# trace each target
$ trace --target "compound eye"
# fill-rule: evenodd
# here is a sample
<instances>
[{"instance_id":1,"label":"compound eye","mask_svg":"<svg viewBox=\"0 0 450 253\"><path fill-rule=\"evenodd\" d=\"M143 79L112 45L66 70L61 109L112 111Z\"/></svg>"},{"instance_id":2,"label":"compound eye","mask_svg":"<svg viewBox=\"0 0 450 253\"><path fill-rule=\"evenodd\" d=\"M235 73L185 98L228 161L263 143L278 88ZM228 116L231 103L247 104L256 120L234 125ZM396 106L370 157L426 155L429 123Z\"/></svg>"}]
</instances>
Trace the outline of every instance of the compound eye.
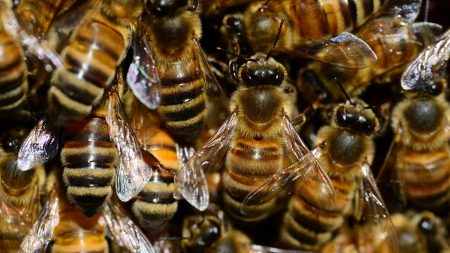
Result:
<instances>
[{"instance_id":1,"label":"compound eye","mask_svg":"<svg viewBox=\"0 0 450 253\"><path fill-rule=\"evenodd\" d=\"M273 78L273 83L277 85L281 84L283 82L284 78L284 72L281 70L279 69L274 73Z\"/></svg>"},{"instance_id":2,"label":"compound eye","mask_svg":"<svg viewBox=\"0 0 450 253\"><path fill-rule=\"evenodd\" d=\"M151 12L156 15L161 16L163 16L170 12L187 5L187 0L151 0L149 3Z\"/></svg>"},{"instance_id":3,"label":"compound eye","mask_svg":"<svg viewBox=\"0 0 450 253\"><path fill-rule=\"evenodd\" d=\"M435 225L434 225L432 220L428 217L425 217L421 219L418 225L420 230L424 232L425 233L430 233L434 232L435 229Z\"/></svg>"},{"instance_id":4,"label":"compound eye","mask_svg":"<svg viewBox=\"0 0 450 253\"><path fill-rule=\"evenodd\" d=\"M20 148L22 141L22 140L16 137L9 135L7 135L3 137L2 144L3 149L7 152L18 152Z\"/></svg>"}]
</instances>

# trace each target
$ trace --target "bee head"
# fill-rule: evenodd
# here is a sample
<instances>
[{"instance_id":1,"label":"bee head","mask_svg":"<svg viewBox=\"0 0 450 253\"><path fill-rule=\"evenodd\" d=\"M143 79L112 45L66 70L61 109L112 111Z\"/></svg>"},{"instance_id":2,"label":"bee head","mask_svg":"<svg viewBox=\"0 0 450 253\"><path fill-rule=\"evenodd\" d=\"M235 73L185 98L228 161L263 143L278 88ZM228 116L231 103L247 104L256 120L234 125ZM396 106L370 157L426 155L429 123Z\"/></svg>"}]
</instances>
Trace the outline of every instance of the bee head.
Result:
<instances>
[{"instance_id":1,"label":"bee head","mask_svg":"<svg viewBox=\"0 0 450 253\"><path fill-rule=\"evenodd\" d=\"M362 100L354 99L350 104L350 101L344 104L340 104L334 109L333 116L333 121L337 126L348 129L354 131L366 134L372 134L379 130L379 122L376 116L372 110Z\"/></svg>"},{"instance_id":2,"label":"bee head","mask_svg":"<svg viewBox=\"0 0 450 253\"><path fill-rule=\"evenodd\" d=\"M285 79L286 74L286 70L283 65L278 62L271 57L267 59L267 55L263 53L257 53L247 60L239 69L239 77L243 86L247 87L265 85L271 85L278 86L282 84Z\"/></svg>"},{"instance_id":3,"label":"bee head","mask_svg":"<svg viewBox=\"0 0 450 253\"><path fill-rule=\"evenodd\" d=\"M148 0L148 4L147 4L151 13L157 16L165 16L171 14L169 13L174 13L181 8L185 8L188 7L188 0Z\"/></svg>"},{"instance_id":4,"label":"bee head","mask_svg":"<svg viewBox=\"0 0 450 253\"><path fill-rule=\"evenodd\" d=\"M187 230L183 234L184 237L189 238L185 243L193 252L200 252L204 249L210 246L214 243L219 240L222 234L222 228L221 221L212 215L206 215L201 217L197 216L193 217L188 217L185 221L187 226ZM184 234L186 232L189 234Z\"/></svg>"}]
</instances>

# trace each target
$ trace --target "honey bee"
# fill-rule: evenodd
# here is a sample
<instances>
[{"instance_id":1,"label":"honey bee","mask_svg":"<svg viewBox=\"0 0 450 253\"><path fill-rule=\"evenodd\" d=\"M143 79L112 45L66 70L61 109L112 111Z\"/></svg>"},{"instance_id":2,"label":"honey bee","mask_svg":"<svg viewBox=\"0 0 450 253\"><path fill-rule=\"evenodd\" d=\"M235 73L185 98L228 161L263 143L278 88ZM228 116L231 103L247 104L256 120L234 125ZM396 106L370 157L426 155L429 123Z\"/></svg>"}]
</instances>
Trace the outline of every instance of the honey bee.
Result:
<instances>
[{"instance_id":1,"label":"honey bee","mask_svg":"<svg viewBox=\"0 0 450 253\"><path fill-rule=\"evenodd\" d=\"M149 167L142 155L139 144L121 106L120 99L116 91L112 90L105 98L98 108L87 118L70 123L63 131L63 145L60 156L62 165L64 168L63 177L67 190L68 197L85 215L90 216L94 215L112 193L111 182L115 176L116 192L120 200L126 202L138 194L143 188L153 173L153 168ZM18 160L18 169L25 171L29 169L31 165L46 162L57 154L59 149L59 133L49 125L48 118L44 118L33 129L22 145ZM118 76L119 85L123 85L122 78ZM158 160L149 164L159 164ZM151 159L147 155L145 159Z\"/></svg>"},{"instance_id":2,"label":"honey bee","mask_svg":"<svg viewBox=\"0 0 450 253\"><path fill-rule=\"evenodd\" d=\"M287 74L284 66L262 53L257 53L240 66L237 76L239 77L238 89L232 95L230 108L231 114L215 134L185 165L175 177L176 182L189 194L206 206L208 202L208 193L207 184L204 179L204 171L214 170L221 167L224 159L225 169L223 173L224 201L226 211L235 218L251 222L266 219L276 208L277 196L272 194L266 198L261 198L257 196L250 201L244 201L247 195L275 173L284 171L286 176L296 177L301 174L305 174L303 178L316 177L324 192L328 192L331 198L332 193L331 184L327 176L322 170L317 161L296 132L290 121L294 107L293 100L293 87L286 82ZM286 186L279 181L270 191L272 193ZM195 169L199 175L195 177L187 174ZM282 170L287 164L288 170Z\"/></svg>"},{"instance_id":3,"label":"honey bee","mask_svg":"<svg viewBox=\"0 0 450 253\"><path fill-rule=\"evenodd\" d=\"M373 81L385 82L393 78L399 78L401 74L409 62L413 60L427 44L431 43L437 38L441 31L441 26L436 24L426 22L420 23L414 23L404 18L393 16L383 16L368 21L355 32L355 35L367 43L373 49L378 59L372 63L367 62L367 68L344 68L318 62L313 62L299 72L298 86L301 92L308 94L312 88L320 91L325 90L320 95L324 96L331 101L343 100L345 98L335 84L336 77L342 83L348 93L352 96L362 93L369 84ZM311 100L316 99L312 95ZM361 58L360 61L366 61ZM353 64L349 61L349 65Z\"/></svg>"},{"instance_id":4,"label":"honey bee","mask_svg":"<svg viewBox=\"0 0 450 253\"><path fill-rule=\"evenodd\" d=\"M409 18L414 18L420 9L421 0L407 1L394 1L385 3L383 0L368 0L360 1L354 0L343 3L332 1L324 1L320 2L314 1L297 0L291 1L277 0L251 4L244 13L243 25L247 30L247 39L255 52L270 50L272 39L276 33L276 25L282 16L287 16L288 20L288 24L282 32L279 44L279 52L286 51L292 53L296 49L306 45L334 37L338 38L340 34L351 31L362 25L371 17L375 14L380 15L387 15L392 12L400 12ZM352 50L358 49L356 45Z\"/></svg>"},{"instance_id":5,"label":"honey bee","mask_svg":"<svg viewBox=\"0 0 450 253\"><path fill-rule=\"evenodd\" d=\"M448 210L450 197L450 177L450 149L449 142L450 120L450 105L445 98L445 91L446 85L445 76L450 46L450 31L447 31L436 44L429 46L410 64L404 73L401 82L406 97L393 108L391 125L395 135L387 158L379 177L381 181L389 175L390 181L399 192L400 202L414 208L438 211Z\"/></svg>"},{"instance_id":6,"label":"honey bee","mask_svg":"<svg viewBox=\"0 0 450 253\"><path fill-rule=\"evenodd\" d=\"M136 132L137 138L141 144L144 161L149 162L149 167L158 168L154 172L149 181L144 187L142 191L132 200L131 208L133 214L137 219L141 227L155 234L156 230L161 230L167 222L173 218L178 208L178 201L174 197L177 192L177 188L174 182L174 176L180 167L180 163L177 152L177 144L163 128L162 123L153 112L148 110L140 103L133 104L132 125ZM159 161L161 165L154 165L155 160ZM146 159L147 156L156 158L150 159Z\"/></svg>"},{"instance_id":7,"label":"honey bee","mask_svg":"<svg viewBox=\"0 0 450 253\"><path fill-rule=\"evenodd\" d=\"M103 212L91 217L87 217L82 214L66 199L61 187L58 183L58 176L52 171L52 177L48 182L47 186L51 191L39 218L34 224L22 243L19 252L33 252L38 251L46 247L49 242L53 242L50 252L56 253L61 252L109 252L108 243L106 238L108 228L112 237L120 246L125 248L131 252L154 252L151 244L139 228L127 216L117 204L110 201L104 206Z\"/></svg>"},{"instance_id":8,"label":"honey bee","mask_svg":"<svg viewBox=\"0 0 450 253\"><path fill-rule=\"evenodd\" d=\"M234 229L226 218L225 213L215 205L210 205L204 213L185 217L183 221L182 236L182 246L183 252L190 253L213 252L248 253L309 253L304 251L288 250L252 244L251 239L241 231Z\"/></svg>"},{"instance_id":9,"label":"honey bee","mask_svg":"<svg viewBox=\"0 0 450 253\"><path fill-rule=\"evenodd\" d=\"M374 243L373 238L366 237L362 238L356 238L351 232L339 234L336 238L324 245L319 252L324 253L348 253L353 252L366 253L390 253L395 252L402 253L437 252L448 252L449 246L446 240L446 230L441 219L432 213L427 211L419 213L409 211L405 213L394 213L391 218L398 241L398 250L395 251L391 248L387 247L386 241L381 240ZM378 233L383 231L383 226L376 227Z\"/></svg>"},{"instance_id":10,"label":"honey bee","mask_svg":"<svg viewBox=\"0 0 450 253\"><path fill-rule=\"evenodd\" d=\"M53 124L57 127L65 126L71 121L81 118L90 114L92 110L102 99L105 88L109 87L115 77L116 69L125 56L131 40L134 23L142 13L143 5L142 1L118 0L106 0L102 1L90 1L91 5L86 6L86 13L83 17L79 26L73 31L67 44L62 50L61 55L63 66L53 73L51 81L51 87L48 92L48 99L49 107L48 114Z\"/></svg>"},{"instance_id":11,"label":"honey bee","mask_svg":"<svg viewBox=\"0 0 450 253\"><path fill-rule=\"evenodd\" d=\"M346 218L353 217L367 228L361 234L365 235L372 239L377 240L376 236L386 238L392 248L396 248L396 241L388 211L381 196L370 168L374 153L374 144L372 138L379 127L379 122L372 110L361 100L350 100L343 104L339 104L334 108L330 125L323 126L319 131L316 141L316 147L312 152L331 179L331 183L335 190L335 200L334 205L329 205L329 199L323 197L323 191L317 191L317 179L311 177L297 185L294 194L289 200L286 213L284 215L280 235L280 240L283 245L292 248L307 250L318 250L321 246L332 238L333 232L342 226ZM259 191L268 191L279 180L283 172L279 172L259 187ZM382 233L375 235L374 230L370 227L379 225L386 229Z\"/></svg>"},{"instance_id":12,"label":"honey bee","mask_svg":"<svg viewBox=\"0 0 450 253\"><path fill-rule=\"evenodd\" d=\"M199 43L201 36L201 21L197 11L198 1L176 0L169 3L162 1L148 1L146 12L141 21L145 25L143 29L145 39L153 53L154 63L160 78L160 104L157 110L165 122L165 127L177 142L185 146L192 146L194 142L199 136L205 122L214 128L219 126L227 116L222 108L229 108L220 86L214 76Z\"/></svg>"},{"instance_id":13,"label":"honey bee","mask_svg":"<svg viewBox=\"0 0 450 253\"><path fill-rule=\"evenodd\" d=\"M39 214L40 208L40 191L44 183L45 177L44 167L39 166L34 170L25 172L19 171L15 168L17 155L20 145L26 134L26 128L16 129L11 129L3 134L1 138L0 165L0 179L1 177L0 192L0 250L3 252L17 252L23 239L26 235Z\"/></svg>"}]
</instances>

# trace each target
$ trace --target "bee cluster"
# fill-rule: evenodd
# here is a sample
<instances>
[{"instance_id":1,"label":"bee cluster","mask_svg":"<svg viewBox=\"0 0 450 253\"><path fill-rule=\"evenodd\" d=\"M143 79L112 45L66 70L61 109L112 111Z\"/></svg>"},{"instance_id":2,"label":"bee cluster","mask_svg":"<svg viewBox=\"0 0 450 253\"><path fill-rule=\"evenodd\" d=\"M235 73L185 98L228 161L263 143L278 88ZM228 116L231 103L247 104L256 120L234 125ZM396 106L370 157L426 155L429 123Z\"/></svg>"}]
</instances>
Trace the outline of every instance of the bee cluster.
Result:
<instances>
[{"instance_id":1,"label":"bee cluster","mask_svg":"<svg viewBox=\"0 0 450 253\"><path fill-rule=\"evenodd\" d=\"M435 23L428 22L428 15L437 21L450 7L446 1L398 0L350 0L346 1L274 0L0 0L0 252L270 252L274 253L335 252L450 252L450 112L447 63L450 55L450 31L445 18Z\"/></svg>"}]
</instances>

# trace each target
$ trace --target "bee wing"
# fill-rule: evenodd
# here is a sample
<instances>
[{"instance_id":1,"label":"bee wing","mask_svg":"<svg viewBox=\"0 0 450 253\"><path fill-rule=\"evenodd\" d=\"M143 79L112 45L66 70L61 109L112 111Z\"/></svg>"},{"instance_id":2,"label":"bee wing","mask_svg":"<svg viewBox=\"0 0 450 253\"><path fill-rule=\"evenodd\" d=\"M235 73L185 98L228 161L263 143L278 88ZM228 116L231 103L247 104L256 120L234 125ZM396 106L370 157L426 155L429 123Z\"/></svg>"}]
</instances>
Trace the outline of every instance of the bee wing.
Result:
<instances>
[{"instance_id":1,"label":"bee wing","mask_svg":"<svg viewBox=\"0 0 450 253\"><path fill-rule=\"evenodd\" d=\"M50 47L46 41L40 41L35 35L31 34L21 27L12 9L7 6L2 2L0 5L0 18L5 29L9 34L14 35L19 39L26 48L26 53L30 53L35 56L40 60L46 62L45 69L51 72L55 67L60 69L63 65L60 56Z\"/></svg>"},{"instance_id":2,"label":"bee wing","mask_svg":"<svg viewBox=\"0 0 450 253\"><path fill-rule=\"evenodd\" d=\"M362 167L362 176L360 184L361 210L360 210L364 224L364 226L360 226L358 233L365 238L369 238L373 241L381 241L386 242L391 250L390 252L398 252L398 244L395 229L391 220L389 212L383 200L379 191L374 177L368 164L364 164ZM377 229L382 229L378 234Z\"/></svg>"},{"instance_id":3,"label":"bee wing","mask_svg":"<svg viewBox=\"0 0 450 253\"><path fill-rule=\"evenodd\" d=\"M144 105L150 109L155 109L159 106L161 99L160 95L161 83L156 63L153 56L153 52L146 42L146 38L142 31L142 25L139 23L137 31L133 38L133 59L128 69L126 77L127 83L135 95Z\"/></svg>"},{"instance_id":4,"label":"bee wing","mask_svg":"<svg viewBox=\"0 0 450 253\"><path fill-rule=\"evenodd\" d=\"M302 181L307 180L314 183L313 185L320 194L321 203L330 203L330 207L334 207L335 191L327 174L323 169L317 159L322 155L322 151L320 147L317 147L312 153L307 147L292 125L287 117L283 117L282 124L284 132L285 148L286 155L294 162L289 166L277 172L266 180L254 190L247 195L243 201L243 205L262 201L272 194L281 191L289 190L291 184L298 180Z\"/></svg>"},{"instance_id":5,"label":"bee wing","mask_svg":"<svg viewBox=\"0 0 450 253\"><path fill-rule=\"evenodd\" d=\"M333 65L345 68L354 68L356 69L369 67L376 62L377 58L375 53L367 43L350 33L344 32L330 39L313 43L309 45L297 48L293 53L300 57L308 58L332 65Z\"/></svg>"},{"instance_id":6,"label":"bee wing","mask_svg":"<svg viewBox=\"0 0 450 253\"><path fill-rule=\"evenodd\" d=\"M33 225L28 221L31 221L25 218L19 210L18 210L5 199L1 198L0 201L0 220L4 226L3 231L7 231L16 234L21 234L28 233ZM7 222L7 227L3 224Z\"/></svg>"},{"instance_id":7,"label":"bee wing","mask_svg":"<svg viewBox=\"0 0 450 253\"><path fill-rule=\"evenodd\" d=\"M40 120L32 130L24 141L19 151L18 155L17 166L19 170L25 171L29 170L39 164L44 163L48 161L57 155L59 150L59 144L58 135L57 131L50 126L50 123L46 117L45 117Z\"/></svg>"},{"instance_id":8,"label":"bee wing","mask_svg":"<svg viewBox=\"0 0 450 253\"><path fill-rule=\"evenodd\" d=\"M210 129L218 129L228 116L229 116L230 112L228 103L227 99L210 66L209 66L207 58L204 53L199 42L196 40L194 40L194 44L196 47L196 52L197 52L205 82L205 92L204 90L207 113L206 117L206 121Z\"/></svg>"},{"instance_id":9,"label":"bee wing","mask_svg":"<svg viewBox=\"0 0 450 253\"><path fill-rule=\"evenodd\" d=\"M153 253L155 252L152 245L141 230L139 228L121 209L118 205L108 201L104 208L104 218L109 229L111 234L119 245L127 248L130 252L137 253Z\"/></svg>"},{"instance_id":10,"label":"bee wing","mask_svg":"<svg viewBox=\"0 0 450 253\"><path fill-rule=\"evenodd\" d=\"M445 77L447 62L448 62L450 47L450 29L441 38L437 43L428 47L420 53L418 57L412 62L404 72L401 78L401 85L404 90L427 90L434 85L436 81Z\"/></svg>"},{"instance_id":11,"label":"bee wing","mask_svg":"<svg viewBox=\"0 0 450 253\"><path fill-rule=\"evenodd\" d=\"M378 173L376 180L381 187L381 193L389 199L386 199L388 206L395 210L398 209L402 210L406 206L407 202L406 198L404 194L401 186L401 182L396 175L395 166L397 159L397 154L399 146L398 140L397 139L401 136L395 136L390 145L384 161Z\"/></svg>"},{"instance_id":12,"label":"bee wing","mask_svg":"<svg viewBox=\"0 0 450 253\"><path fill-rule=\"evenodd\" d=\"M108 113L106 117L106 120L108 124L111 139L115 142L118 154L118 163L116 167L116 189L119 199L124 202L128 201L139 193L143 188L150 178L153 172L153 169L148 167L144 160L141 152L140 145L126 117L122 107L117 92L111 92L108 102Z\"/></svg>"},{"instance_id":13,"label":"bee wing","mask_svg":"<svg viewBox=\"0 0 450 253\"><path fill-rule=\"evenodd\" d=\"M237 117L236 113L232 113L226 121L221 126L213 137L207 141L201 149L196 152L178 172L175 176L174 180L178 187L178 191L186 201L201 211L205 210L207 208L209 201L209 195L207 182L204 173L210 169L208 168L222 166L224 157L232 138L237 122Z\"/></svg>"},{"instance_id":14,"label":"bee wing","mask_svg":"<svg viewBox=\"0 0 450 253\"><path fill-rule=\"evenodd\" d=\"M387 1L385 5L377 12L376 17L381 17L379 16L388 17L399 17L410 23L412 23L418 16L421 10L422 0L396 0L392 1Z\"/></svg>"},{"instance_id":15,"label":"bee wing","mask_svg":"<svg viewBox=\"0 0 450 253\"><path fill-rule=\"evenodd\" d=\"M54 230L59 222L59 200L56 191L53 190L50 194L49 198L41 212L38 218L25 238L21 243L19 252L22 253L37 252L47 244L52 239Z\"/></svg>"}]
</instances>

